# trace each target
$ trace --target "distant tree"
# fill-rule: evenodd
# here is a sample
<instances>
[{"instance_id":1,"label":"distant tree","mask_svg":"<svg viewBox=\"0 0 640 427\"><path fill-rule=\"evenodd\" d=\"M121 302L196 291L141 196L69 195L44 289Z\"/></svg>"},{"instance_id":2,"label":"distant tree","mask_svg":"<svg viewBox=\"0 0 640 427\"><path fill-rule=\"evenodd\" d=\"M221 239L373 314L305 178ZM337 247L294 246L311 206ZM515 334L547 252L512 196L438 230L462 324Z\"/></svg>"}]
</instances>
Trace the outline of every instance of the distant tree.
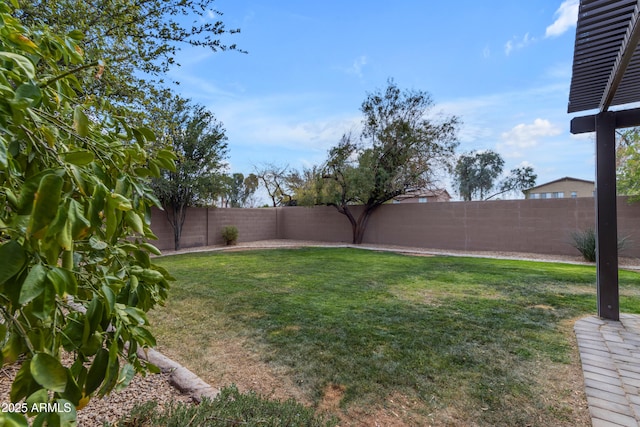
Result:
<instances>
[{"instance_id":1,"label":"distant tree","mask_svg":"<svg viewBox=\"0 0 640 427\"><path fill-rule=\"evenodd\" d=\"M490 150L480 152L476 151L466 154L464 154L459 157L454 170L454 181L458 187L458 191L463 200L470 201L476 199L484 200L485 196L493 189L496 184L495 182L502 172L504 164L504 161L499 154Z\"/></svg>"},{"instance_id":2,"label":"distant tree","mask_svg":"<svg viewBox=\"0 0 640 427\"><path fill-rule=\"evenodd\" d=\"M485 198L484 200L489 200L497 196L502 194L515 193L519 194L523 191L533 187L536 185L537 175L532 167L528 166L522 166L511 170L509 174L505 178L500 181L497 192Z\"/></svg>"},{"instance_id":3,"label":"distant tree","mask_svg":"<svg viewBox=\"0 0 640 427\"><path fill-rule=\"evenodd\" d=\"M231 175L227 175L224 177L225 183L225 190L223 194L224 202L225 207L229 207L236 208L245 207L248 201L258 188L259 184L258 177L252 173L245 178L242 173L234 173Z\"/></svg>"},{"instance_id":4,"label":"distant tree","mask_svg":"<svg viewBox=\"0 0 640 427\"><path fill-rule=\"evenodd\" d=\"M160 176L152 181L152 185L172 227L174 236L174 246L176 250L180 248L180 239L186 214L187 208L213 200L219 187L227 151L227 138L223 127L213 114L201 106L192 104L187 100L175 97L165 103L157 122L160 147L171 147L177 156L175 171L163 171Z\"/></svg>"},{"instance_id":5,"label":"distant tree","mask_svg":"<svg viewBox=\"0 0 640 427\"><path fill-rule=\"evenodd\" d=\"M322 179L312 190L314 195L305 199L335 207L339 212L347 217L351 225L354 243L361 243L371 214L384 203L410 189L432 187L440 171L450 171L452 157L457 146L456 137L459 120L453 115L437 121L426 116L434 104L428 93L414 90L402 90L390 79L385 90L369 93L361 106L363 117L363 129L358 141L350 134L345 134L337 146L331 149L327 160L323 168ZM355 214L354 205L363 205L359 213Z\"/></svg>"},{"instance_id":6,"label":"distant tree","mask_svg":"<svg viewBox=\"0 0 640 427\"><path fill-rule=\"evenodd\" d=\"M617 147L617 190L619 194L629 196L634 200L640 200L640 128L633 128L618 132Z\"/></svg>"},{"instance_id":7,"label":"distant tree","mask_svg":"<svg viewBox=\"0 0 640 427\"><path fill-rule=\"evenodd\" d=\"M300 205L312 205L317 203L317 194L319 194L322 183L323 172L321 167L315 165L308 168L305 167L301 172L296 170L291 170L286 177L286 187L292 196L291 204Z\"/></svg>"},{"instance_id":8,"label":"distant tree","mask_svg":"<svg viewBox=\"0 0 640 427\"><path fill-rule=\"evenodd\" d=\"M289 205L292 200L292 196L287 187L287 180L290 173L289 166L287 165L283 166L271 163L255 168L255 174L267 192L272 202L273 207Z\"/></svg>"},{"instance_id":9,"label":"distant tree","mask_svg":"<svg viewBox=\"0 0 640 427\"><path fill-rule=\"evenodd\" d=\"M489 150L480 152L475 151L468 154L464 154L459 157L454 170L454 181L458 187L458 191L463 200L468 201L475 200L489 200L501 194L519 192L535 186L537 176L529 166L512 169L509 174L501 180L497 181L503 170L504 161L498 153Z\"/></svg>"}]
</instances>

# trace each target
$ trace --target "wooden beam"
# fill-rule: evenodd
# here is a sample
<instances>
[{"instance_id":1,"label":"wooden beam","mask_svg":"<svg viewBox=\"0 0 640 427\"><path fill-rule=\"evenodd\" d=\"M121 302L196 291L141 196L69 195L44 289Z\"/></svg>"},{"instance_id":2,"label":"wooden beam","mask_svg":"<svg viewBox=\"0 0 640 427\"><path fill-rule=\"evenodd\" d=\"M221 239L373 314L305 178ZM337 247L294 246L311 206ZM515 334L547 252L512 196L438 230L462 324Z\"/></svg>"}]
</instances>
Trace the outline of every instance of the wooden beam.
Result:
<instances>
[{"instance_id":1,"label":"wooden beam","mask_svg":"<svg viewBox=\"0 0 640 427\"><path fill-rule=\"evenodd\" d=\"M600 102L599 108L601 112L607 111L615 96L618 88L624 77L626 69L632 58L640 39L640 19L638 19L640 12L640 0L637 0L634 10L632 14L623 40L617 55L616 60L610 74Z\"/></svg>"},{"instance_id":2,"label":"wooden beam","mask_svg":"<svg viewBox=\"0 0 640 427\"><path fill-rule=\"evenodd\" d=\"M615 127L616 129L640 126L640 108L632 109L611 112L609 112L615 116ZM596 131L596 119L597 115L588 115L573 118L570 123L570 132L573 134L578 134L594 132Z\"/></svg>"},{"instance_id":3,"label":"wooden beam","mask_svg":"<svg viewBox=\"0 0 640 427\"><path fill-rule=\"evenodd\" d=\"M611 112L604 112L597 115L595 119L596 129L596 254L597 276L597 299L598 315L602 318L619 321L618 253L617 244L616 172L616 154L615 145L616 114Z\"/></svg>"}]
</instances>

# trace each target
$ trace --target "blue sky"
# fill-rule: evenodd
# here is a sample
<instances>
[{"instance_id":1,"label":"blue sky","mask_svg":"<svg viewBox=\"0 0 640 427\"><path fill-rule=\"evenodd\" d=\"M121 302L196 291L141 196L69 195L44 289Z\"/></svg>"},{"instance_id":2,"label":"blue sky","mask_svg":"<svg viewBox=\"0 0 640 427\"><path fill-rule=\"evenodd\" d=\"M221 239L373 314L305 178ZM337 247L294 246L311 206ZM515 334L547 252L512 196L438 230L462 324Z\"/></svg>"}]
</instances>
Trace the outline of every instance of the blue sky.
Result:
<instances>
[{"instance_id":1,"label":"blue sky","mask_svg":"<svg viewBox=\"0 0 640 427\"><path fill-rule=\"evenodd\" d=\"M248 51L247 55L232 51L213 53L195 48L184 48L176 59L182 66L171 71L171 76L181 82L178 90L183 96L207 107L224 123L229 141L229 164L231 172L249 173L267 162L300 169L323 161L329 148L335 145L342 134L350 130L358 131L361 118L359 108L367 93L385 88L387 79L392 77L400 87L424 90L430 93L436 103L433 113L456 114L462 121L459 152L492 148L506 160L505 171L524 164L533 166L541 183L566 176L594 179L594 140L592 135L572 136L569 132L570 115L567 110L578 0L461 0L455 3L429 0L368 1L218 0L215 4L228 28L240 28L242 32L224 39Z\"/></svg>"}]
</instances>

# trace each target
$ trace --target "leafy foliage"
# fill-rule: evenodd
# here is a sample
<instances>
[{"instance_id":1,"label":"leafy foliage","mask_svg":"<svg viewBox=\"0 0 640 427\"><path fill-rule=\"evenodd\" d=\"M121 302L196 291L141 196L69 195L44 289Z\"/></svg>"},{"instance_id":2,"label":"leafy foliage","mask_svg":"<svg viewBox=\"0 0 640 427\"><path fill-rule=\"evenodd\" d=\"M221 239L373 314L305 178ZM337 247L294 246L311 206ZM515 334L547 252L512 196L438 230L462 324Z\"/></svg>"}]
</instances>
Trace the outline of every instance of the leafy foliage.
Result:
<instances>
[{"instance_id":1,"label":"leafy foliage","mask_svg":"<svg viewBox=\"0 0 640 427\"><path fill-rule=\"evenodd\" d=\"M181 403L171 404L163 411L159 412L157 408L157 403L151 402L134 408L129 416L119 421L116 425L126 427L159 426L166 427L170 426L221 427L242 425L251 426L275 426L330 427L338 424L336 419L321 415L316 415L313 410L291 399L283 402L274 400L269 400L253 392L245 393L240 393L236 386L231 385L222 389L219 395L213 400L206 399L198 405L189 405Z\"/></svg>"},{"instance_id":2,"label":"leafy foliage","mask_svg":"<svg viewBox=\"0 0 640 427\"><path fill-rule=\"evenodd\" d=\"M502 173L504 161L499 154L490 150L480 152L473 152L461 155L458 159L454 172L454 179L458 187L458 191L463 200L470 201L475 198L481 200L488 200L501 194L512 192L522 191L535 186L537 176L534 172L532 167L526 166L512 169L509 174L499 182L495 182Z\"/></svg>"},{"instance_id":3,"label":"leafy foliage","mask_svg":"<svg viewBox=\"0 0 640 427\"><path fill-rule=\"evenodd\" d=\"M537 178L537 175L531 166L523 166L511 170L508 176L501 181L498 192L488 197L487 200L501 194L515 192L521 192L535 186Z\"/></svg>"},{"instance_id":4,"label":"leafy foliage","mask_svg":"<svg viewBox=\"0 0 640 427\"><path fill-rule=\"evenodd\" d=\"M223 182L223 203L224 207L229 207L236 208L245 207L259 186L259 179L255 174L251 173L245 178L242 173L234 173L231 175L227 175L222 178Z\"/></svg>"},{"instance_id":5,"label":"leafy foliage","mask_svg":"<svg viewBox=\"0 0 640 427\"><path fill-rule=\"evenodd\" d=\"M433 186L440 172L450 171L451 159L458 144L455 139L459 122L456 116L446 117L441 122L427 116L434 104L429 94L422 91L402 90L390 79L385 90L368 94L361 107L363 115L363 128L359 141L350 134L344 135L338 145L331 149L322 173L323 182L310 188L315 192L315 203L331 205L348 218L352 226L354 243L361 243L370 214L385 202L409 190ZM355 204L365 205L356 219L351 206Z\"/></svg>"},{"instance_id":6,"label":"leafy foliage","mask_svg":"<svg viewBox=\"0 0 640 427\"><path fill-rule=\"evenodd\" d=\"M633 201L640 200L640 132L637 127L623 131L619 134L617 150L617 189L619 194L630 196Z\"/></svg>"},{"instance_id":7,"label":"leafy foliage","mask_svg":"<svg viewBox=\"0 0 640 427\"><path fill-rule=\"evenodd\" d=\"M156 150L157 157L148 157L147 146L155 138L151 130L129 126L125 112L100 98L83 96L83 89L101 75L101 64L86 62L80 42L83 36L77 31L58 36L46 27L31 29L12 16L8 5L3 2L0 6L0 188L0 199L4 207L0 214L0 336L4 364L20 361L21 367L12 385L10 397L13 402L56 402L79 408L92 396L100 396L126 386L134 374L152 367L136 357L137 348L155 345L155 339L147 328L146 312L165 300L171 277L167 271L151 262L149 254L160 252L146 240L155 238L149 227L150 207L159 204L145 178L162 167L173 167L174 154L166 150ZM72 425L75 411L38 413L33 424ZM19 425L27 425L23 415L1 413L0 424L11 421ZM73 366L63 366L60 361L62 349L74 355Z\"/></svg>"},{"instance_id":8,"label":"leafy foliage","mask_svg":"<svg viewBox=\"0 0 640 427\"><path fill-rule=\"evenodd\" d=\"M226 226L222 229L222 233L221 233L226 245L230 245L235 243L237 241L238 235L238 231L237 227L233 226Z\"/></svg>"},{"instance_id":9,"label":"leafy foliage","mask_svg":"<svg viewBox=\"0 0 640 427\"><path fill-rule=\"evenodd\" d=\"M596 232L594 228L587 228L587 229L575 232L571 234L572 245L580 252L585 260L589 262L595 262L597 253L596 250ZM628 237L619 237L617 247L618 251L622 251L628 243Z\"/></svg>"},{"instance_id":10,"label":"leafy foliage","mask_svg":"<svg viewBox=\"0 0 640 427\"><path fill-rule=\"evenodd\" d=\"M227 30L220 19L221 13L213 8L214 0L121 0L117 1L95 0L19 0L17 12L19 18L27 25L44 25L57 34L85 35L83 46L84 57L90 62L101 60L105 62L105 67L97 70L101 75L101 79L88 82L82 89L86 94L102 95L120 103L135 106L139 111L152 108L151 100L160 99L166 95L159 96L160 88L165 74L174 63L177 52L184 46L202 47L213 51L237 49L235 44L226 44L221 38L237 33L238 29Z\"/></svg>"},{"instance_id":11,"label":"leafy foliage","mask_svg":"<svg viewBox=\"0 0 640 427\"><path fill-rule=\"evenodd\" d=\"M152 185L164 209L174 232L174 242L176 250L180 248L180 238L187 208L200 204L211 204L222 186L222 169L225 165L223 162L227 149L225 130L212 113L201 106L192 104L187 100L175 97L168 100L156 118L159 137L158 146L163 147L171 147L177 156L175 170L158 171L160 176L154 179Z\"/></svg>"},{"instance_id":12,"label":"leafy foliage","mask_svg":"<svg viewBox=\"0 0 640 427\"><path fill-rule=\"evenodd\" d=\"M458 191L464 201L470 201L475 197L483 201L487 193L495 186L495 180L501 175L504 165L504 161L499 154L490 150L480 152L472 152L468 154L464 154L459 157L454 172L454 179L458 187Z\"/></svg>"},{"instance_id":13,"label":"leafy foliage","mask_svg":"<svg viewBox=\"0 0 640 427\"><path fill-rule=\"evenodd\" d=\"M271 163L272 164L266 164L260 167L255 167L256 175L260 183L266 190L271 200L273 207L291 205L293 198L288 185L288 177L291 173L288 166L283 166Z\"/></svg>"}]
</instances>

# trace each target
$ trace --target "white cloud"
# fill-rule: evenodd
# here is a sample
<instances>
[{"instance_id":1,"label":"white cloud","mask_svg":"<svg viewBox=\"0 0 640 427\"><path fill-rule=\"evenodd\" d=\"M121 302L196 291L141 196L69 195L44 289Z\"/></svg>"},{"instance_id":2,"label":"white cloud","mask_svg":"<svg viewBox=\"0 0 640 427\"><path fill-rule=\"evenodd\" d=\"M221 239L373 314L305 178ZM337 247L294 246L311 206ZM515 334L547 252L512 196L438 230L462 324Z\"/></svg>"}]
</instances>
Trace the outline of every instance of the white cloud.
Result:
<instances>
[{"instance_id":1,"label":"white cloud","mask_svg":"<svg viewBox=\"0 0 640 427\"><path fill-rule=\"evenodd\" d=\"M485 46L482 52L484 58L486 59L491 57L491 51L489 46Z\"/></svg>"},{"instance_id":2,"label":"white cloud","mask_svg":"<svg viewBox=\"0 0 640 427\"><path fill-rule=\"evenodd\" d=\"M553 23L546 28L545 37L557 37L564 33L571 28L575 26L577 21L579 8L579 0L564 0L554 15L556 19Z\"/></svg>"},{"instance_id":3,"label":"white cloud","mask_svg":"<svg viewBox=\"0 0 640 427\"><path fill-rule=\"evenodd\" d=\"M360 78L364 77L363 76L362 70L365 65L367 65L367 58L365 55L361 55L353 61L353 64L349 67L344 70L348 74L354 75Z\"/></svg>"},{"instance_id":4,"label":"white cloud","mask_svg":"<svg viewBox=\"0 0 640 427\"><path fill-rule=\"evenodd\" d=\"M537 118L530 124L519 124L515 126L510 130L501 134L502 143L497 144L499 150L504 151L504 155L508 157L522 157L522 149L532 148L538 145L539 139L547 137L556 136L562 134L562 129L552 124L549 120Z\"/></svg>"},{"instance_id":5,"label":"white cloud","mask_svg":"<svg viewBox=\"0 0 640 427\"><path fill-rule=\"evenodd\" d=\"M527 46L536 41L536 38L529 35L527 32L522 38L515 36L510 40L505 43L505 55L510 55L510 53L516 50L519 50Z\"/></svg>"}]
</instances>

